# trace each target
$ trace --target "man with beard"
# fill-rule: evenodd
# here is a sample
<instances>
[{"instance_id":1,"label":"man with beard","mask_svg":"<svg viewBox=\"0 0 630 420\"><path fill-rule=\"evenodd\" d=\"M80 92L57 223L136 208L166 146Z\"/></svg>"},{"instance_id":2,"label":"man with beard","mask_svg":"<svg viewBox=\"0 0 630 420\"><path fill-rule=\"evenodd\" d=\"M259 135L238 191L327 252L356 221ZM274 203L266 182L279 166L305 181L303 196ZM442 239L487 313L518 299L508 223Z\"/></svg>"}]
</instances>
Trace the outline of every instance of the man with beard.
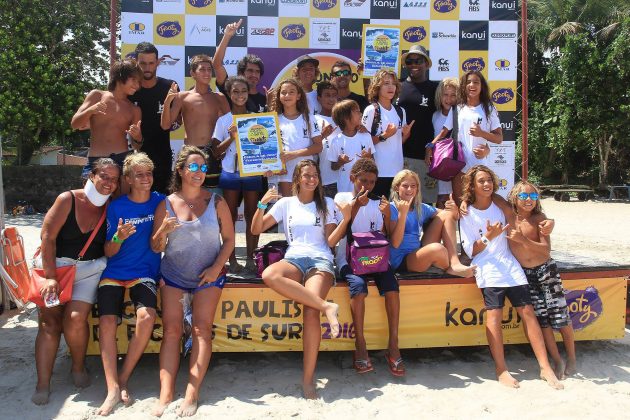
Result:
<instances>
[{"instance_id":1,"label":"man with beard","mask_svg":"<svg viewBox=\"0 0 630 420\"><path fill-rule=\"evenodd\" d=\"M157 48L149 42L143 42L137 45L135 52L139 66L142 70L143 76L141 83L141 89L128 98L140 108L142 113L142 133L145 140L140 150L145 152L154 163L155 167L153 173L154 177L153 190L168 195L168 186L171 178L172 158L172 152L170 144L170 129L165 130L161 128L160 123L165 99L171 87L178 92L177 84L173 80L157 77L156 72L160 62Z\"/></svg>"},{"instance_id":2,"label":"man with beard","mask_svg":"<svg viewBox=\"0 0 630 420\"><path fill-rule=\"evenodd\" d=\"M352 72L350 64L345 61L337 61L332 66L330 75L331 77L331 82L336 88L339 101L346 99L353 100L358 103L358 104L362 113L368 105L368 102L365 96L354 93L350 89L350 84L352 77Z\"/></svg>"},{"instance_id":3,"label":"man with beard","mask_svg":"<svg viewBox=\"0 0 630 420\"><path fill-rule=\"evenodd\" d=\"M402 55L402 61L408 72L408 77L402 81L401 91L399 96L398 103L406 111L407 123L415 121L411 131L411 136L403 145L403 151L405 167L417 173L421 181L422 195L423 201L430 203L435 203L437 199L437 181L427 175L427 167L424 160L425 154L425 148L433 139L432 116L436 109L435 104L435 93L439 82L428 80L428 71L432 64L430 57L426 49L419 45L412 45L408 52Z\"/></svg>"}]
</instances>

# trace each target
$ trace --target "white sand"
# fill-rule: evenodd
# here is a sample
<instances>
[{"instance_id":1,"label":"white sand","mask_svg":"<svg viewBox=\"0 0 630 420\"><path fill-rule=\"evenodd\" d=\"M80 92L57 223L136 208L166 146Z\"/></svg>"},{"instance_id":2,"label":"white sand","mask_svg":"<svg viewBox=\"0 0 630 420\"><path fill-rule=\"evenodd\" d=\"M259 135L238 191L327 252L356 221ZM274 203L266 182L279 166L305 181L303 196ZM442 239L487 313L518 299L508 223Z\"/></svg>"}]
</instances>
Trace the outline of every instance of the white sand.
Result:
<instances>
[{"instance_id":1,"label":"white sand","mask_svg":"<svg viewBox=\"0 0 630 420\"><path fill-rule=\"evenodd\" d=\"M623 418L630 412L630 337L627 333L625 339L610 341L577 342L579 374L563 381L566 390L554 391L538 378L538 368L530 348L525 345L505 347L509 368L521 382L521 389L515 390L502 387L494 379L492 361L487 347L403 350L408 372L404 380L395 380L387 370L382 352L371 352L376 371L361 377L352 370L350 353L333 352L321 353L317 373L320 401L307 401L300 398L301 353L217 354L212 361L201 392L201 404L196 418L218 418L249 419L269 417L317 419L364 418L503 418L507 416L527 418ZM70 361L64 350L59 352L52 382L53 390L50 403L44 407L34 406L29 400L35 386L34 340L36 332L36 316L13 312L0 317L0 418L41 419L92 419L106 392L99 357L87 357L93 385L80 393L72 386L69 377ZM556 231L552 234L554 254L568 253L618 264L630 264L630 203L579 202L561 203L546 198L543 203L548 216L556 218ZM151 419L150 412L159 392L157 355L145 355L129 384L137 400L131 407L118 406L111 419ZM36 247L41 218L8 220L19 225L30 224L36 227L20 226L29 254ZM181 401L186 379L186 363L182 363L177 386L177 399L168 409L164 418L175 418L175 408Z\"/></svg>"}]
</instances>

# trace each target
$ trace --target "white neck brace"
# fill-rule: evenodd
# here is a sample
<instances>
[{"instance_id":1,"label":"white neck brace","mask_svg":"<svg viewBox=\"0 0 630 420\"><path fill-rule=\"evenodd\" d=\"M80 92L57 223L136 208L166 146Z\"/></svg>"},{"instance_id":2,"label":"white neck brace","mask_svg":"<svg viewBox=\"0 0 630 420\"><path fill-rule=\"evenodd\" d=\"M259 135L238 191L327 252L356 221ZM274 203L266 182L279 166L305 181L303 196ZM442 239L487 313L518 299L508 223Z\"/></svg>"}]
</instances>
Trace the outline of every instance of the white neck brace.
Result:
<instances>
[{"instance_id":1,"label":"white neck brace","mask_svg":"<svg viewBox=\"0 0 630 420\"><path fill-rule=\"evenodd\" d=\"M103 206L106 203L110 196L110 194L106 195L99 193L96 188L92 180L88 179L84 188L84 191L87 198L94 206L99 207Z\"/></svg>"}]
</instances>

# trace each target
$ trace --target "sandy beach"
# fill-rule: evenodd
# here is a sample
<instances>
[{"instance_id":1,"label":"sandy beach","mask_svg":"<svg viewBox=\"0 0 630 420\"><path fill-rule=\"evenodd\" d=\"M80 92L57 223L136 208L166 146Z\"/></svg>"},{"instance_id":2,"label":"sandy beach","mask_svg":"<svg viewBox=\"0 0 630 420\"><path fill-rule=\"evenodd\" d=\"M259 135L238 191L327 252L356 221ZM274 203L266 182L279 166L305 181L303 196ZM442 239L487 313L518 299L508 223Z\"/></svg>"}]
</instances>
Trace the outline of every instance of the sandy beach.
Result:
<instances>
[{"instance_id":1,"label":"sandy beach","mask_svg":"<svg viewBox=\"0 0 630 420\"><path fill-rule=\"evenodd\" d=\"M359 377L354 371L350 352L325 352L320 354L317 372L320 400L308 401L301 398L301 353L218 353L214 355L201 392L200 407L195 418L257 419L266 417L311 419L370 418L502 418L509 416L524 418L623 418L630 409L630 331L626 328L626 336L621 340L577 342L578 374L563 381L565 390L555 391L538 378L538 367L530 347L526 345L506 345L506 356L510 370L521 383L521 389L508 389L496 383L492 360L487 346L470 347L402 350L408 374L404 379L395 379L388 373L383 351L370 352L376 371ZM87 362L93 385L83 390L75 389L70 380L70 360L63 342L57 356L50 403L42 408L34 405L29 401L35 386L34 340L37 330L36 313L11 311L0 316L0 418L43 419L93 419L105 395L105 387L100 358L89 356ZM557 220L552 239L553 254L558 260L572 254L576 260L599 260L614 265L630 265L630 203L600 201L578 202L557 202L552 199L543 199L543 206L548 216ZM148 419L159 392L157 355L144 355L129 383L135 402L130 408L119 405L109 419ZM42 215L7 218L7 226L17 226L25 239L27 256L38 246ZM182 398L187 378L187 360L182 360L175 399L162 418L172 419ZM262 236L261 243L268 241L271 236Z\"/></svg>"}]
</instances>

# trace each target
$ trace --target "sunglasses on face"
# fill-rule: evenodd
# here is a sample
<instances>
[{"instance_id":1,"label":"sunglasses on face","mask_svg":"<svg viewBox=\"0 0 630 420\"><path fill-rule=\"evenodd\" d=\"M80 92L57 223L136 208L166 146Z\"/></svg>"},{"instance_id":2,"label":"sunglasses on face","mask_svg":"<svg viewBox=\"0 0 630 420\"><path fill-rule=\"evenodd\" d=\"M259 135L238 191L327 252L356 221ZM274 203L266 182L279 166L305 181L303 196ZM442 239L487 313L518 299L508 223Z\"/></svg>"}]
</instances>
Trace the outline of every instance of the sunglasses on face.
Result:
<instances>
[{"instance_id":1,"label":"sunglasses on face","mask_svg":"<svg viewBox=\"0 0 630 420\"><path fill-rule=\"evenodd\" d=\"M351 71L346 69L344 70L338 70L332 73L332 75L337 77L348 76L351 74Z\"/></svg>"},{"instance_id":2,"label":"sunglasses on face","mask_svg":"<svg viewBox=\"0 0 630 420\"><path fill-rule=\"evenodd\" d=\"M426 62L426 59L424 58L408 58L405 60L405 64L407 65L422 64Z\"/></svg>"},{"instance_id":3,"label":"sunglasses on face","mask_svg":"<svg viewBox=\"0 0 630 420\"><path fill-rule=\"evenodd\" d=\"M196 172L200 170L202 173L206 173L208 169L207 165L205 164L199 165L198 163L194 163L194 162L187 165L188 170L192 172Z\"/></svg>"},{"instance_id":4,"label":"sunglasses on face","mask_svg":"<svg viewBox=\"0 0 630 420\"><path fill-rule=\"evenodd\" d=\"M534 201L538 200L539 196L539 194L535 192L529 193L522 192L517 195L518 199L522 200L526 200L528 197L533 201Z\"/></svg>"}]
</instances>

